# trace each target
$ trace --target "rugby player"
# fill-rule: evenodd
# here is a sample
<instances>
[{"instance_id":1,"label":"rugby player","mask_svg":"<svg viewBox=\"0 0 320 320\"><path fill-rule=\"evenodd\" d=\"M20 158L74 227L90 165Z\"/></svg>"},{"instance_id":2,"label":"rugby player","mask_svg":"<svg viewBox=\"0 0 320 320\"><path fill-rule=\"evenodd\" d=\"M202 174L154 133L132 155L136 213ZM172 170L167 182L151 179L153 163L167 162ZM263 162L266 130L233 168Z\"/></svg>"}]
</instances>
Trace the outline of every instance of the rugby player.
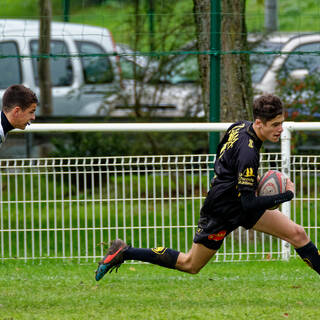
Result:
<instances>
[{"instance_id":1,"label":"rugby player","mask_svg":"<svg viewBox=\"0 0 320 320\"><path fill-rule=\"evenodd\" d=\"M35 119L35 113L38 102L36 94L28 88L20 84L16 84L11 86L6 89L2 98L1 124L0 125L0 147L5 140L9 131L17 128L22 130Z\"/></svg>"},{"instance_id":2,"label":"rugby player","mask_svg":"<svg viewBox=\"0 0 320 320\"><path fill-rule=\"evenodd\" d=\"M278 142L283 128L284 112L281 100L275 95L263 95L255 100L253 106L253 122L245 121L240 121L231 125L217 148L217 158L214 166L215 176L211 182L211 186L200 212L200 217L197 230L190 251L185 253L162 247L150 249L136 248L129 246L123 241L119 239L113 241L107 253L99 263L95 278L98 281L108 272L118 268L126 260L137 260L147 262L193 274L198 273L214 255L221 246L226 236L240 226L265 233L289 242L304 261L317 272L320 273L320 258L318 250L307 235L303 227L295 223L277 209L273 210L268 209L294 198L294 186L291 180L287 178L286 191L280 194L260 197L256 195L256 191L258 183L259 154L263 141Z\"/></svg>"}]
</instances>

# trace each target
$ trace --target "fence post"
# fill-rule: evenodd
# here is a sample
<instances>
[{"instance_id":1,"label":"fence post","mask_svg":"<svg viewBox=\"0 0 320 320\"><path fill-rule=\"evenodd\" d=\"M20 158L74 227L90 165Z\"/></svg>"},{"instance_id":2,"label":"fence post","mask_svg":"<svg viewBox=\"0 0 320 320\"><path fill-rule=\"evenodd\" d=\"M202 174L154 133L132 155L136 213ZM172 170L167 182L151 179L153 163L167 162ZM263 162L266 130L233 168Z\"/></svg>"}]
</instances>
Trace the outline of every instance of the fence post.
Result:
<instances>
[{"instance_id":1,"label":"fence post","mask_svg":"<svg viewBox=\"0 0 320 320\"><path fill-rule=\"evenodd\" d=\"M285 174L290 178L290 170L291 142L291 138L290 123L286 121L283 125L283 131L281 137L281 156L282 172ZM284 260L288 261L290 258L290 244L282 239L281 245L282 249L282 260ZM291 202L289 201L282 204L282 211L286 216L290 218L291 208Z\"/></svg>"}]
</instances>

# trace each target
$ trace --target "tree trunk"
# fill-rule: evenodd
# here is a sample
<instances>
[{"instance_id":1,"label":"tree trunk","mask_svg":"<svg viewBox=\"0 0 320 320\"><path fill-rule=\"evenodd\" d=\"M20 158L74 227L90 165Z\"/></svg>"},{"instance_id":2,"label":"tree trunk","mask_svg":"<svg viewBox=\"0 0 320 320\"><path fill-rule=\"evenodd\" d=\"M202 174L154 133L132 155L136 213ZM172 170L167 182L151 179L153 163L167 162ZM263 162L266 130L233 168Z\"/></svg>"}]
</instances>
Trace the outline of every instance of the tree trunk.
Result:
<instances>
[{"instance_id":1,"label":"tree trunk","mask_svg":"<svg viewBox=\"0 0 320 320\"><path fill-rule=\"evenodd\" d=\"M248 54L223 54L221 58L221 110L220 114L221 120L226 122L252 118L252 98L253 98L249 56ZM245 22L245 0L222 0L222 7L221 47L223 52L228 51L248 51L247 40L247 34Z\"/></svg>"},{"instance_id":2,"label":"tree trunk","mask_svg":"<svg viewBox=\"0 0 320 320\"><path fill-rule=\"evenodd\" d=\"M230 122L242 119L252 119L252 99L253 95L252 90L249 55L247 54L230 54L221 55L221 71L220 90L221 94L220 111L220 117L221 121ZM247 51L247 37L245 21L245 0L222 0L221 51ZM210 49L210 6L211 0L194 0L194 13L196 24L198 51L205 51ZM203 91L203 102L207 119L209 114L210 94L210 62L209 55L198 55L201 84Z\"/></svg>"},{"instance_id":3,"label":"tree trunk","mask_svg":"<svg viewBox=\"0 0 320 320\"><path fill-rule=\"evenodd\" d=\"M198 51L210 51L210 0L194 0L194 14L196 27L197 47ZM205 115L206 119L209 119L210 95L210 55L198 55L199 72L202 90L202 97Z\"/></svg>"},{"instance_id":4,"label":"tree trunk","mask_svg":"<svg viewBox=\"0 0 320 320\"><path fill-rule=\"evenodd\" d=\"M39 53L40 57L38 63L39 82L40 92L40 97L41 115L52 115L52 105L51 84L50 61L48 57L50 53L50 41L51 19L52 14L51 1L49 0L39 0L40 10L40 28L39 49Z\"/></svg>"}]
</instances>

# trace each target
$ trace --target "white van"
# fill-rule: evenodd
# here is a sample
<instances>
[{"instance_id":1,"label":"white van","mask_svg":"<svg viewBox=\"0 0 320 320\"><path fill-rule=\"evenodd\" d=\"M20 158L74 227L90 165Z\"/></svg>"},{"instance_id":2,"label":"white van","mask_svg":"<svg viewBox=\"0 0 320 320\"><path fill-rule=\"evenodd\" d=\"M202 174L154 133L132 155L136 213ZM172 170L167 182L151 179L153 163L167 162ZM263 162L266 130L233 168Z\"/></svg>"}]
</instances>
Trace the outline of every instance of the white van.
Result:
<instances>
[{"instance_id":1,"label":"white van","mask_svg":"<svg viewBox=\"0 0 320 320\"><path fill-rule=\"evenodd\" d=\"M73 117L107 115L118 117L131 115L136 103L134 99L137 95L137 86L132 78L122 77L121 67L126 70L140 67L135 59L128 59L113 55L120 48L115 45L111 33L105 28L70 23L52 22L51 27L51 56L50 60L53 104L53 116L64 117L68 116ZM39 96L38 69L39 20L26 20L0 19L0 99L5 89L12 84L21 83L30 88ZM186 110L195 108L201 95L199 86L190 85L185 83L174 85L162 83L156 87L142 81L139 85L141 99L138 104L145 110L152 110L150 115L174 117L185 115ZM37 113L41 114L39 107Z\"/></svg>"},{"instance_id":2,"label":"white van","mask_svg":"<svg viewBox=\"0 0 320 320\"><path fill-rule=\"evenodd\" d=\"M117 69L116 56L99 56L99 54L114 53L115 45L111 34L107 29L98 27L77 24L53 22L51 26L51 50L52 58L50 58L53 106L53 116L75 116L99 114L102 97L106 95L109 90L114 90L115 83L119 82L119 73ZM29 20L0 20L0 64L0 96L1 98L5 89L12 84L21 83L30 88L39 95L39 90L37 65L39 37L39 21ZM82 56L88 54L93 56Z\"/></svg>"}]
</instances>

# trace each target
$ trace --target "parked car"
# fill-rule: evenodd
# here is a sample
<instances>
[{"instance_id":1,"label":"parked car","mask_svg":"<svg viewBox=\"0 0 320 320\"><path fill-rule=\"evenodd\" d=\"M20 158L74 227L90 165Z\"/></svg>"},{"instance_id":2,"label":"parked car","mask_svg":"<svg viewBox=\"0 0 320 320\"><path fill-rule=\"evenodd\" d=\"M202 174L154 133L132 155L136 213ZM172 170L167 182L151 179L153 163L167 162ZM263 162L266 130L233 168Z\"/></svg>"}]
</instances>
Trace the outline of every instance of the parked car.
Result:
<instances>
[{"instance_id":1,"label":"parked car","mask_svg":"<svg viewBox=\"0 0 320 320\"><path fill-rule=\"evenodd\" d=\"M117 97L118 101L112 103L116 108L112 111L112 115L120 115L124 108L133 112L148 112L149 115L159 115L163 117L199 116L203 109L201 98L201 90L198 76L190 81L184 75L191 71L198 70L198 66L196 62L197 57L188 55L174 56L166 56L161 59L152 59L144 55L140 51L135 51L127 45L123 44L117 44L116 47L119 54L119 63L121 71L122 85L123 90L119 92ZM187 58L193 58L192 64L186 65ZM134 109L138 104L139 110Z\"/></svg>"},{"instance_id":2,"label":"parked car","mask_svg":"<svg viewBox=\"0 0 320 320\"><path fill-rule=\"evenodd\" d=\"M266 36L249 35L248 40L251 51L257 52L250 54L252 81L253 88L256 96L262 93L277 93L279 88L278 79L282 78L299 80L303 82L306 76L312 74L320 74L320 55L316 53L320 51L320 33L273 33ZM167 72L160 75L160 80L173 84L182 83L192 84L199 87L199 75L197 55L185 55L176 55L166 66ZM191 42L186 46L188 51L196 50L196 42ZM304 109L300 112L306 112ZM307 54L309 52L314 54Z\"/></svg>"},{"instance_id":3,"label":"parked car","mask_svg":"<svg viewBox=\"0 0 320 320\"><path fill-rule=\"evenodd\" d=\"M313 34L308 33L298 34L286 33L288 34L279 33L271 35L259 42L252 50L265 52L266 54L251 55L252 69L252 76L255 93L258 95L264 92L280 94L287 107L287 111L289 119L297 121L300 119L311 121L319 121L320 115L317 105L319 105L320 98L318 92L318 88L320 84L319 72L320 58L318 54L320 47L320 34L315 33ZM319 140L319 133L310 131L305 131L302 133L297 131L293 134L295 145L292 149L300 153L318 153L320 149ZM274 151L279 150L279 146L266 143L265 148L269 151Z\"/></svg>"},{"instance_id":4,"label":"parked car","mask_svg":"<svg viewBox=\"0 0 320 320\"><path fill-rule=\"evenodd\" d=\"M290 77L296 79L302 79L307 75L316 70L320 64L320 57L317 53L320 48L320 34L313 34L301 33L297 34L289 33L276 33L268 36L260 41L258 40L257 45L252 48L253 51L260 52L265 54L251 54L252 74L252 79L254 87L257 93L265 92L274 93L277 87L277 77ZM249 37L249 40L254 43L256 37ZM304 54L312 51L315 54Z\"/></svg>"},{"instance_id":5,"label":"parked car","mask_svg":"<svg viewBox=\"0 0 320 320\"><path fill-rule=\"evenodd\" d=\"M320 61L320 55L317 54L320 48L320 34L300 33L273 33L266 36L260 36L249 34L248 39L250 49L256 53L250 54L252 81L256 93L267 92L274 93L276 90L278 76L288 76L297 79L302 79L311 72L319 71ZM184 82L199 84L199 72L198 68L197 55L190 54L176 56L168 63L167 68L168 72L164 73L166 78L162 75L163 80L172 84ZM192 51L196 50L196 43L193 41L186 45L186 51ZM306 52L314 52L314 54L303 54Z\"/></svg>"},{"instance_id":6,"label":"parked car","mask_svg":"<svg viewBox=\"0 0 320 320\"><path fill-rule=\"evenodd\" d=\"M128 56L114 55L121 48L114 43L111 33L105 28L72 23L52 22L51 27L51 56L50 60L53 107L53 116L67 116L71 117L105 115L120 117L131 115L137 110L137 105L144 112L148 112L152 115L164 117L180 117L188 113L188 106L197 103L193 87L191 91L183 85L172 86L165 84L157 85L139 78L135 81L126 77L125 73L134 63L141 62L142 58L133 59ZM21 83L32 89L39 95L38 63L39 35L39 21L31 20L7 20L0 20L0 69L0 99L8 86L15 83ZM137 88L141 88L139 101L137 101ZM127 63L126 70L124 63Z\"/></svg>"},{"instance_id":7,"label":"parked car","mask_svg":"<svg viewBox=\"0 0 320 320\"><path fill-rule=\"evenodd\" d=\"M52 56L50 60L53 104L53 116L73 116L98 114L100 106L99 102L106 93L114 90L114 83L118 81L120 75L117 69L115 56L97 56L97 54L106 54L115 52L115 44L111 34L108 29L77 24L53 22L51 26L51 52ZM31 20L7 20L0 20L0 55L5 56L0 61L0 97L2 97L5 88L14 83L21 83L32 89L39 95L38 65L39 27L39 21Z\"/></svg>"}]
</instances>

